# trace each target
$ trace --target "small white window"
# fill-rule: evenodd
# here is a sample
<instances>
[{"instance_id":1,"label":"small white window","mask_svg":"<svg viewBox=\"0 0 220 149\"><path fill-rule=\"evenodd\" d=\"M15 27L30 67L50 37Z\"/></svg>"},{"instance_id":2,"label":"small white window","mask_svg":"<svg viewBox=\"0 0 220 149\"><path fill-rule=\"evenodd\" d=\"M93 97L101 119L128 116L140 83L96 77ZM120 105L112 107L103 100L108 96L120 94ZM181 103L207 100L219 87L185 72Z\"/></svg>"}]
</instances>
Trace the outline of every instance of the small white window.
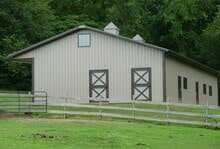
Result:
<instances>
[{"instance_id":1,"label":"small white window","mask_svg":"<svg viewBox=\"0 0 220 149\"><path fill-rule=\"evenodd\" d=\"M90 47L91 45L91 35L88 33L80 33L82 34L78 34L78 47Z\"/></svg>"}]
</instances>

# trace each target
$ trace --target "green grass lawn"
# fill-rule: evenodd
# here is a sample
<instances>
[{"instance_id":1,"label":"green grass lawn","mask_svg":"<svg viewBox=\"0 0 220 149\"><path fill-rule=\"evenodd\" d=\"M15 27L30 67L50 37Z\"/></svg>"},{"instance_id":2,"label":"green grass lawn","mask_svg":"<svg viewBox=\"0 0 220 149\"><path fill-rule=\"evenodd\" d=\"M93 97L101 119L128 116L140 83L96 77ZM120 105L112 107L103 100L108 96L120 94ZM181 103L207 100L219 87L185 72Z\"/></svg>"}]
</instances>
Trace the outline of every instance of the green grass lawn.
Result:
<instances>
[{"instance_id":1,"label":"green grass lawn","mask_svg":"<svg viewBox=\"0 0 220 149\"><path fill-rule=\"evenodd\" d=\"M159 125L144 123L121 121L114 121L74 120L42 119L11 119L7 120L0 120L0 148L3 149L220 149L220 131L216 130L200 128L196 128L180 126L173 126Z\"/></svg>"}]
</instances>

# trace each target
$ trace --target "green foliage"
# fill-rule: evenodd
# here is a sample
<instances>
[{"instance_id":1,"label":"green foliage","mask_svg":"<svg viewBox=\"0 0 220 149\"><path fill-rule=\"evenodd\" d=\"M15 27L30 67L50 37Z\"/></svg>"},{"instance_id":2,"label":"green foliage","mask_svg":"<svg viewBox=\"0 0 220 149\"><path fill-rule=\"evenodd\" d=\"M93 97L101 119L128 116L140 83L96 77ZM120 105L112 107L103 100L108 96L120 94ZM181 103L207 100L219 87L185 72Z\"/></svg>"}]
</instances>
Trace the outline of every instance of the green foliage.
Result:
<instances>
[{"instance_id":1,"label":"green foliage","mask_svg":"<svg viewBox=\"0 0 220 149\"><path fill-rule=\"evenodd\" d=\"M55 20L55 16L53 14L53 10L50 9L50 6L49 6L47 1L43 0L31 0L24 4L22 11L22 27L21 29L24 34L25 32L25 35L26 39L27 39L33 43L39 42L41 40L49 37L53 35L54 34L53 29L53 24Z\"/></svg>"},{"instance_id":2,"label":"green foliage","mask_svg":"<svg viewBox=\"0 0 220 149\"><path fill-rule=\"evenodd\" d=\"M11 53L17 51L17 49L20 49L26 46L26 42L28 41L23 40L19 40L19 38L18 38L14 35L10 35L12 36L5 36L2 40L0 44L2 45L2 49L5 49L5 51L0 51L2 55L5 55L6 56Z\"/></svg>"},{"instance_id":3,"label":"green foliage","mask_svg":"<svg viewBox=\"0 0 220 149\"><path fill-rule=\"evenodd\" d=\"M23 83L25 87L21 88L30 90L30 66L10 62L5 58L8 54L21 49L64 31L83 24L102 29L108 22L112 21L120 27L121 34L132 38L137 33L141 34L148 43L151 43L171 49L197 60L214 68L220 69L220 53L218 49L220 41L220 16L218 8L219 0L144 0L61 0L0 0L0 78L0 88L6 88L10 86L2 84L9 84L13 87Z\"/></svg>"},{"instance_id":4,"label":"green foliage","mask_svg":"<svg viewBox=\"0 0 220 149\"><path fill-rule=\"evenodd\" d=\"M55 34L54 30L54 22L56 17L53 15L53 11L48 4L48 1L44 0L21 1L19 0L2 0L0 3L0 18L1 22L0 25L0 36L1 34L0 43L0 57L1 55L0 64L0 77L1 75L0 82L0 88L6 89L10 89L25 90L30 90L31 88L30 82L31 78L30 66L26 64L23 64L15 62L11 62L6 59L6 57L8 54L28 46L29 45L35 43L39 41L47 38Z\"/></svg>"},{"instance_id":5,"label":"green foliage","mask_svg":"<svg viewBox=\"0 0 220 149\"><path fill-rule=\"evenodd\" d=\"M194 58L195 55L199 52L197 48L196 50L196 45L197 45L199 41L198 40L202 31L207 25L211 19L212 19L213 15L206 11L203 6L204 6L203 1L197 0L184 0L186 1L178 0L166 0L157 19L158 25L155 27L159 28L159 40L156 36L156 40L160 42L161 45L174 50L190 57ZM214 12L216 11L216 6L214 2L209 2L209 7L215 7L211 10ZM200 26L201 22L203 22L202 25L201 24Z\"/></svg>"},{"instance_id":6,"label":"green foliage","mask_svg":"<svg viewBox=\"0 0 220 149\"><path fill-rule=\"evenodd\" d=\"M219 51L220 43L220 11L217 16L213 22L212 22L204 32L202 35L202 41L201 39L202 46L201 44L202 51L200 54L201 57L205 63L219 70L220 68L220 49Z\"/></svg>"}]
</instances>

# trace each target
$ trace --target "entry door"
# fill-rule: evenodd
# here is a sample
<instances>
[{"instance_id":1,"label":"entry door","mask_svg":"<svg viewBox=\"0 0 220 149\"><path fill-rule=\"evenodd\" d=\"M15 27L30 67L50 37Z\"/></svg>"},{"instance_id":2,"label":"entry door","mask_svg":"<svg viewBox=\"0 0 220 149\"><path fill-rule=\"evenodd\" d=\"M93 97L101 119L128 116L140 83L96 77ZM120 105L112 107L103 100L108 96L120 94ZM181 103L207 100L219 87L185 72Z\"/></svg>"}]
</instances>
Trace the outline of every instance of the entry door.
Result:
<instances>
[{"instance_id":1,"label":"entry door","mask_svg":"<svg viewBox=\"0 0 220 149\"><path fill-rule=\"evenodd\" d=\"M182 100L182 77L180 76L178 76L178 100L181 104Z\"/></svg>"},{"instance_id":2,"label":"entry door","mask_svg":"<svg viewBox=\"0 0 220 149\"><path fill-rule=\"evenodd\" d=\"M108 70L90 70L89 73L89 96L95 98L109 98L109 77Z\"/></svg>"},{"instance_id":3,"label":"entry door","mask_svg":"<svg viewBox=\"0 0 220 149\"><path fill-rule=\"evenodd\" d=\"M199 82L196 82L195 84L196 88L195 86L196 92L196 104L199 104Z\"/></svg>"},{"instance_id":4,"label":"entry door","mask_svg":"<svg viewBox=\"0 0 220 149\"><path fill-rule=\"evenodd\" d=\"M132 96L132 100L136 100L151 101L152 99L152 94L151 77L151 68L134 68L132 69L131 70L131 78L132 82L131 86Z\"/></svg>"}]
</instances>

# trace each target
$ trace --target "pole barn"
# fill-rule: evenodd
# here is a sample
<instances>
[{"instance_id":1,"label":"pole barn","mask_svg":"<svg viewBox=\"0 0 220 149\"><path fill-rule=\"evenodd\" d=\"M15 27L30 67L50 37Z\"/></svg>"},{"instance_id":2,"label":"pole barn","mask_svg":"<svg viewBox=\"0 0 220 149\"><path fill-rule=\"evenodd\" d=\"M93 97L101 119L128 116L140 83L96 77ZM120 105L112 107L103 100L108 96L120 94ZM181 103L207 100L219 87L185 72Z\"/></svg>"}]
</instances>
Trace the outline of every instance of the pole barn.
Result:
<instances>
[{"instance_id":1,"label":"pole barn","mask_svg":"<svg viewBox=\"0 0 220 149\"><path fill-rule=\"evenodd\" d=\"M109 102L127 102L131 100L142 101L150 101L155 103L168 102L190 104L205 104L208 99L210 105L218 105L218 81L219 73L215 70L186 57L180 55L170 50L150 44L146 43L142 37L138 34L131 39L121 36L119 28L112 23L110 23L102 30L97 29L86 26L80 26L50 38L46 40L9 55L10 58L19 59L32 63L32 71L33 77L32 86L34 91L47 91L51 103L62 97L69 97L74 98L76 102L87 103L99 98L108 99Z\"/></svg>"}]
</instances>

